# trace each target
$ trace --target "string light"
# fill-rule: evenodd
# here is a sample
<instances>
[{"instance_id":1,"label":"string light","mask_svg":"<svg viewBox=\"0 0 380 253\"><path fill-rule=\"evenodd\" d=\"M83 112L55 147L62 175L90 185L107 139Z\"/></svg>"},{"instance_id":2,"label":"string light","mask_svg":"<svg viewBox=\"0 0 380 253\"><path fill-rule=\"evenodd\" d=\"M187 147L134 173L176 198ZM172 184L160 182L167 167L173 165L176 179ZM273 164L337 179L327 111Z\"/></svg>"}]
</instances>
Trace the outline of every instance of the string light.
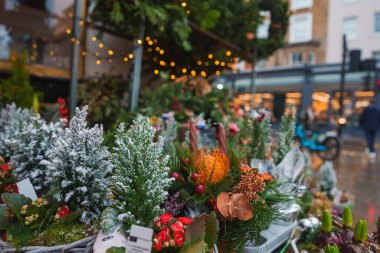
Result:
<instances>
[{"instance_id":1,"label":"string light","mask_svg":"<svg viewBox=\"0 0 380 253\"><path fill-rule=\"evenodd\" d=\"M208 58L211 59L213 58L211 57L215 57L211 54L208 54Z\"/></svg>"},{"instance_id":2,"label":"string light","mask_svg":"<svg viewBox=\"0 0 380 253\"><path fill-rule=\"evenodd\" d=\"M108 51L108 54L112 56L114 53L110 48Z\"/></svg>"},{"instance_id":3,"label":"string light","mask_svg":"<svg viewBox=\"0 0 380 253\"><path fill-rule=\"evenodd\" d=\"M52 57L53 56L55 52L52 50L51 49L49 53Z\"/></svg>"},{"instance_id":4,"label":"string light","mask_svg":"<svg viewBox=\"0 0 380 253\"><path fill-rule=\"evenodd\" d=\"M150 46L147 50L149 53L152 52L152 48Z\"/></svg>"},{"instance_id":5,"label":"string light","mask_svg":"<svg viewBox=\"0 0 380 253\"><path fill-rule=\"evenodd\" d=\"M86 54L86 51L82 51L82 56L86 56L87 52Z\"/></svg>"},{"instance_id":6,"label":"string light","mask_svg":"<svg viewBox=\"0 0 380 253\"><path fill-rule=\"evenodd\" d=\"M176 77L176 76L172 74L170 77L173 81Z\"/></svg>"},{"instance_id":7,"label":"string light","mask_svg":"<svg viewBox=\"0 0 380 253\"><path fill-rule=\"evenodd\" d=\"M226 64L226 63L222 61L220 64L221 66L225 66Z\"/></svg>"},{"instance_id":8,"label":"string light","mask_svg":"<svg viewBox=\"0 0 380 253\"><path fill-rule=\"evenodd\" d=\"M37 44L35 43L33 43L32 46L33 49L36 49L37 48Z\"/></svg>"},{"instance_id":9,"label":"string light","mask_svg":"<svg viewBox=\"0 0 380 253\"><path fill-rule=\"evenodd\" d=\"M152 72L156 75L158 75L159 74L159 70L156 69Z\"/></svg>"},{"instance_id":10,"label":"string light","mask_svg":"<svg viewBox=\"0 0 380 253\"><path fill-rule=\"evenodd\" d=\"M75 42L78 46L80 44L80 40L76 40Z\"/></svg>"},{"instance_id":11,"label":"string light","mask_svg":"<svg viewBox=\"0 0 380 253\"><path fill-rule=\"evenodd\" d=\"M99 48L103 48L104 46L104 44L103 43L99 43L98 47L99 45Z\"/></svg>"},{"instance_id":12,"label":"string light","mask_svg":"<svg viewBox=\"0 0 380 253\"><path fill-rule=\"evenodd\" d=\"M215 65L219 65L220 63L220 61L219 60L215 60L214 64L215 62Z\"/></svg>"},{"instance_id":13,"label":"string light","mask_svg":"<svg viewBox=\"0 0 380 253\"><path fill-rule=\"evenodd\" d=\"M162 66L166 66L166 62L162 60L158 63Z\"/></svg>"},{"instance_id":14,"label":"string light","mask_svg":"<svg viewBox=\"0 0 380 253\"><path fill-rule=\"evenodd\" d=\"M92 41L96 41L97 40L96 36L93 36L91 37Z\"/></svg>"},{"instance_id":15,"label":"string light","mask_svg":"<svg viewBox=\"0 0 380 253\"><path fill-rule=\"evenodd\" d=\"M152 46L153 45L153 41L149 40L151 41L148 41L148 45Z\"/></svg>"},{"instance_id":16,"label":"string light","mask_svg":"<svg viewBox=\"0 0 380 253\"><path fill-rule=\"evenodd\" d=\"M198 60L197 63L197 65L201 66L202 65L202 61L200 60Z\"/></svg>"},{"instance_id":17,"label":"string light","mask_svg":"<svg viewBox=\"0 0 380 253\"><path fill-rule=\"evenodd\" d=\"M161 49L159 52L159 54L163 55L164 54L164 50Z\"/></svg>"},{"instance_id":18,"label":"string light","mask_svg":"<svg viewBox=\"0 0 380 253\"><path fill-rule=\"evenodd\" d=\"M205 66L209 66L209 62L207 60L205 63Z\"/></svg>"},{"instance_id":19,"label":"string light","mask_svg":"<svg viewBox=\"0 0 380 253\"><path fill-rule=\"evenodd\" d=\"M101 64L101 60L99 59L97 59L96 62L97 65Z\"/></svg>"},{"instance_id":20,"label":"string light","mask_svg":"<svg viewBox=\"0 0 380 253\"><path fill-rule=\"evenodd\" d=\"M123 59L126 63L129 59L128 57L124 57Z\"/></svg>"},{"instance_id":21,"label":"string light","mask_svg":"<svg viewBox=\"0 0 380 253\"><path fill-rule=\"evenodd\" d=\"M29 58L33 61L35 60L35 56L33 55Z\"/></svg>"},{"instance_id":22,"label":"string light","mask_svg":"<svg viewBox=\"0 0 380 253\"><path fill-rule=\"evenodd\" d=\"M196 76L196 72L197 71L193 70L192 69L191 74L194 78Z\"/></svg>"},{"instance_id":23,"label":"string light","mask_svg":"<svg viewBox=\"0 0 380 253\"><path fill-rule=\"evenodd\" d=\"M187 3L186 2L182 2L181 5L182 7L186 7L187 5Z\"/></svg>"},{"instance_id":24,"label":"string light","mask_svg":"<svg viewBox=\"0 0 380 253\"><path fill-rule=\"evenodd\" d=\"M66 32L67 34L71 34L71 29L66 29Z\"/></svg>"},{"instance_id":25,"label":"string light","mask_svg":"<svg viewBox=\"0 0 380 253\"><path fill-rule=\"evenodd\" d=\"M131 53L127 56L131 59L133 59L134 55Z\"/></svg>"},{"instance_id":26,"label":"string light","mask_svg":"<svg viewBox=\"0 0 380 253\"><path fill-rule=\"evenodd\" d=\"M190 9L186 10L186 14L189 15L190 14L190 10L188 10Z\"/></svg>"},{"instance_id":27,"label":"string light","mask_svg":"<svg viewBox=\"0 0 380 253\"><path fill-rule=\"evenodd\" d=\"M216 72L216 75L220 75L220 71L218 69Z\"/></svg>"},{"instance_id":28,"label":"string light","mask_svg":"<svg viewBox=\"0 0 380 253\"><path fill-rule=\"evenodd\" d=\"M183 68L182 71L183 74L187 73L187 69L185 68Z\"/></svg>"},{"instance_id":29,"label":"string light","mask_svg":"<svg viewBox=\"0 0 380 253\"><path fill-rule=\"evenodd\" d=\"M201 71L201 75L202 77L206 77L207 75L205 71Z\"/></svg>"},{"instance_id":30,"label":"string light","mask_svg":"<svg viewBox=\"0 0 380 253\"><path fill-rule=\"evenodd\" d=\"M79 23L80 26L83 26L84 22L83 20L80 20Z\"/></svg>"},{"instance_id":31,"label":"string light","mask_svg":"<svg viewBox=\"0 0 380 253\"><path fill-rule=\"evenodd\" d=\"M152 39L148 36L144 39L146 39L146 41L150 41Z\"/></svg>"},{"instance_id":32,"label":"string light","mask_svg":"<svg viewBox=\"0 0 380 253\"><path fill-rule=\"evenodd\" d=\"M76 39L72 37L70 40L70 41L74 43L76 40Z\"/></svg>"},{"instance_id":33,"label":"string light","mask_svg":"<svg viewBox=\"0 0 380 253\"><path fill-rule=\"evenodd\" d=\"M160 51L160 47L157 46L155 49L158 53Z\"/></svg>"},{"instance_id":34,"label":"string light","mask_svg":"<svg viewBox=\"0 0 380 253\"><path fill-rule=\"evenodd\" d=\"M231 56L232 52L228 50L227 52L226 50L226 56Z\"/></svg>"},{"instance_id":35,"label":"string light","mask_svg":"<svg viewBox=\"0 0 380 253\"><path fill-rule=\"evenodd\" d=\"M141 45L142 44L142 40L140 39L138 39L137 42L138 45Z\"/></svg>"},{"instance_id":36,"label":"string light","mask_svg":"<svg viewBox=\"0 0 380 253\"><path fill-rule=\"evenodd\" d=\"M175 62L171 62L170 65L172 67L176 66L175 65Z\"/></svg>"}]
</instances>

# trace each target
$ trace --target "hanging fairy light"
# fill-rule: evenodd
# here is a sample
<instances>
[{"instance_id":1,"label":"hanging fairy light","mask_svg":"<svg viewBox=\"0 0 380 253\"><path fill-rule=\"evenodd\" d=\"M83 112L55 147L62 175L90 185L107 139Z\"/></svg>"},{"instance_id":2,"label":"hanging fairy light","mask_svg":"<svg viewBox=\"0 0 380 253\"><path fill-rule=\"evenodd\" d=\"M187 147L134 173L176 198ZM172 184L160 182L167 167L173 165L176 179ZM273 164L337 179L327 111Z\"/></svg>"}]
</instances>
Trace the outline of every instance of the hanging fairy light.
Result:
<instances>
[{"instance_id":1,"label":"hanging fairy light","mask_svg":"<svg viewBox=\"0 0 380 253\"><path fill-rule=\"evenodd\" d=\"M227 52L226 50L226 56L231 56L232 52L228 50Z\"/></svg>"},{"instance_id":2,"label":"hanging fairy light","mask_svg":"<svg viewBox=\"0 0 380 253\"><path fill-rule=\"evenodd\" d=\"M134 55L131 53L127 56L131 59L133 59Z\"/></svg>"},{"instance_id":3,"label":"hanging fairy light","mask_svg":"<svg viewBox=\"0 0 380 253\"><path fill-rule=\"evenodd\" d=\"M187 73L187 69L185 68L183 68L182 71L183 74L186 74Z\"/></svg>"},{"instance_id":4,"label":"hanging fairy light","mask_svg":"<svg viewBox=\"0 0 380 253\"><path fill-rule=\"evenodd\" d=\"M156 69L152 72L156 75L160 74L159 73L159 71L160 70Z\"/></svg>"},{"instance_id":5,"label":"hanging fairy light","mask_svg":"<svg viewBox=\"0 0 380 253\"><path fill-rule=\"evenodd\" d=\"M97 59L96 62L97 65L101 64L101 60L99 59Z\"/></svg>"},{"instance_id":6,"label":"hanging fairy light","mask_svg":"<svg viewBox=\"0 0 380 253\"><path fill-rule=\"evenodd\" d=\"M100 48L103 48L104 46L104 44L102 42L98 44L99 49Z\"/></svg>"},{"instance_id":7,"label":"hanging fairy light","mask_svg":"<svg viewBox=\"0 0 380 253\"><path fill-rule=\"evenodd\" d=\"M128 57L124 57L123 59L126 63L129 59Z\"/></svg>"},{"instance_id":8,"label":"hanging fairy light","mask_svg":"<svg viewBox=\"0 0 380 253\"><path fill-rule=\"evenodd\" d=\"M114 53L110 48L107 52L108 54L112 56Z\"/></svg>"},{"instance_id":9,"label":"hanging fairy light","mask_svg":"<svg viewBox=\"0 0 380 253\"><path fill-rule=\"evenodd\" d=\"M202 77L206 77L207 75L208 74L204 71L201 71L201 75Z\"/></svg>"},{"instance_id":10,"label":"hanging fairy light","mask_svg":"<svg viewBox=\"0 0 380 253\"><path fill-rule=\"evenodd\" d=\"M96 41L97 39L97 37L96 36L92 36L91 39L92 41Z\"/></svg>"},{"instance_id":11,"label":"hanging fairy light","mask_svg":"<svg viewBox=\"0 0 380 253\"><path fill-rule=\"evenodd\" d=\"M174 67L175 66L175 62L172 61L170 64L171 67Z\"/></svg>"},{"instance_id":12,"label":"hanging fairy light","mask_svg":"<svg viewBox=\"0 0 380 253\"><path fill-rule=\"evenodd\" d=\"M67 28L69 29L66 29L66 33L69 34L71 34L71 29Z\"/></svg>"},{"instance_id":13,"label":"hanging fairy light","mask_svg":"<svg viewBox=\"0 0 380 253\"><path fill-rule=\"evenodd\" d=\"M211 54L208 54L208 58L211 59L213 58L213 54L209 53Z\"/></svg>"},{"instance_id":14,"label":"hanging fairy light","mask_svg":"<svg viewBox=\"0 0 380 253\"><path fill-rule=\"evenodd\" d=\"M137 42L138 45L141 45L142 44L142 40L140 39L138 39Z\"/></svg>"},{"instance_id":15,"label":"hanging fairy light","mask_svg":"<svg viewBox=\"0 0 380 253\"><path fill-rule=\"evenodd\" d=\"M170 77L173 81L176 77L173 73Z\"/></svg>"}]
</instances>

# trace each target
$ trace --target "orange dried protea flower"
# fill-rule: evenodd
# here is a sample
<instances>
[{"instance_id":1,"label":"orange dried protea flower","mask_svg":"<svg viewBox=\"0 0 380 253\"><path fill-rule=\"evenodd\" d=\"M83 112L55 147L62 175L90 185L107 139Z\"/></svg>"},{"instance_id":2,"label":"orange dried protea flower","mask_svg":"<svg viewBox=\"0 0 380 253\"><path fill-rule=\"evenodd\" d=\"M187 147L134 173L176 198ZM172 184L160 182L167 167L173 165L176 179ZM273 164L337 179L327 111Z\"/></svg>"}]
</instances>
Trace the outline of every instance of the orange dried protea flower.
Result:
<instances>
[{"instance_id":1,"label":"orange dried protea flower","mask_svg":"<svg viewBox=\"0 0 380 253\"><path fill-rule=\"evenodd\" d=\"M252 169L248 171L242 171L242 174L240 182L232 189L232 193L245 193L247 197L250 201L255 201L259 200L258 192L264 192L265 180L263 177L263 175L259 174L257 169Z\"/></svg>"},{"instance_id":2,"label":"orange dried protea flower","mask_svg":"<svg viewBox=\"0 0 380 253\"><path fill-rule=\"evenodd\" d=\"M207 152L207 150L202 150L198 153L194 163L197 172L203 175L205 180L205 184L215 184L219 182L224 179L228 175L229 171L229 162L228 158L220 149L216 148L211 152Z\"/></svg>"}]
</instances>

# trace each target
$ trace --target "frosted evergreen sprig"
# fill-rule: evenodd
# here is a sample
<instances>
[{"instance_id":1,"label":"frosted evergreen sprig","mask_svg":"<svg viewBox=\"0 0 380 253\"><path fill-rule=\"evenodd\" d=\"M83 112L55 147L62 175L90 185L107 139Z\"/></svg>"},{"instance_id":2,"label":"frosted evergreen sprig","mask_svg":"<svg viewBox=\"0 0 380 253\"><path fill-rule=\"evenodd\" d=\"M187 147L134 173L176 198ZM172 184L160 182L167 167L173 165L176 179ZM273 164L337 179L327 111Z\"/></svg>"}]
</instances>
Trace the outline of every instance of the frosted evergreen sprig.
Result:
<instances>
[{"instance_id":1,"label":"frosted evergreen sprig","mask_svg":"<svg viewBox=\"0 0 380 253\"><path fill-rule=\"evenodd\" d=\"M55 142L62 132L64 121L59 121L55 123L47 123L38 115L33 116L30 123L25 123L22 129L11 142L13 151L13 154L10 160L15 170L18 180L23 180L29 177L36 190L41 190L48 189L50 185L47 179L47 170L46 166L40 163L48 158L48 154L55 144Z\"/></svg>"},{"instance_id":2,"label":"frosted evergreen sprig","mask_svg":"<svg viewBox=\"0 0 380 253\"><path fill-rule=\"evenodd\" d=\"M30 109L26 109L18 108L14 103L6 105L7 106L0 111L0 155L6 158L10 158L12 154L11 143L16 137L18 133L22 128L23 124L31 122L32 115L32 111Z\"/></svg>"},{"instance_id":3,"label":"frosted evergreen sprig","mask_svg":"<svg viewBox=\"0 0 380 253\"><path fill-rule=\"evenodd\" d=\"M76 107L76 115L71 119L69 127L64 129L63 133L57 140L49 156L51 162L49 166L49 180L55 188L57 192L57 198L67 203L72 209L83 209L81 221L89 224L93 219L98 219L103 209L110 204L109 195L109 180L113 167L110 158L111 155L106 146L102 146L103 138L103 130L102 126L96 125L91 128L87 127L87 123L86 119L87 113L87 105L81 110Z\"/></svg>"},{"instance_id":4,"label":"frosted evergreen sprig","mask_svg":"<svg viewBox=\"0 0 380 253\"><path fill-rule=\"evenodd\" d=\"M153 141L155 133L154 129L150 124L148 118L139 115L130 128L126 131L124 123L120 124L116 132L114 152L113 156L114 172L111 182L111 188L115 198L114 207L118 213L118 219L122 224L122 230L127 232L132 224L139 224L143 226L152 226L153 220L164 212L161 206L168 195L167 190L173 180L169 178L169 168L167 165L169 157L163 155L164 140L160 136L157 142Z\"/></svg>"},{"instance_id":5,"label":"frosted evergreen sprig","mask_svg":"<svg viewBox=\"0 0 380 253\"><path fill-rule=\"evenodd\" d=\"M264 160L266 157L267 153L269 149L271 138L270 139L271 130L271 126L269 117L266 116L264 112L261 113L261 114L253 119L252 124L250 127L251 129L251 142L250 146L249 155L250 158Z\"/></svg>"},{"instance_id":6,"label":"frosted evergreen sprig","mask_svg":"<svg viewBox=\"0 0 380 253\"><path fill-rule=\"evenodd\" d=\"M293 107L292 109L291 107L289 112L282 115L281 121L278 138L278 145L276 151L274 152L273 159L275 164L279 164L284 158L286 155L291 149L293 145L294 136L295 132L295 117L293 113Z\"/></svg>"}]
</instances>

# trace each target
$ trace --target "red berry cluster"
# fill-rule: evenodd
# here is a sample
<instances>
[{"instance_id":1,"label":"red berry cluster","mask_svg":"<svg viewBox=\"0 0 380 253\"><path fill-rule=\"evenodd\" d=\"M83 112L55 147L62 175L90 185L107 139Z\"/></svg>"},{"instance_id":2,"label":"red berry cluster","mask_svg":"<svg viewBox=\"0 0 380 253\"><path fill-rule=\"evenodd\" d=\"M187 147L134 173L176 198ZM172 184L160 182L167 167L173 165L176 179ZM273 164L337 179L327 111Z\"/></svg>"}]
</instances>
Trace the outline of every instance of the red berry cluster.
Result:
<instances>
[{"instance_id":1,"label":"red berry cluster","mask_svg":"<svg viewBox=\"0 0 380 253\"><path fill-rule=\"evenodd\" d=\"M68 108L66 106L66 99L60 97L60 98L57 99L57 101L59 105L58 109L61 115L61 118L67 120L68 118Z\"/></svg>"},{"instance_id":2,"label":"red berry cluster","mask_svg":"<svg viewBox=\"0 0 380 253\"><path fill-rule=\"evenodd\" d=\"M59 207L55 216L55 219L61 219L68 215L70 212L69 208L67 207L69 206L63 205L60 207Z\"/></svg>"},{"instance_id":3,"label":"red berry cluster","mask_svg":"<svg viewBox=\"0 0 380 253\"><path fill-rule=\"evenodd\" d=\"M164 248L173 247L180 247L184 244L185 234L185 230L189 224L194 220L187 217L181 217L175 218L170 214L162 214L154 224L154 229L158 231L153 240L154 244L153 246L156 251L160 251Z\"/></svg>"},{"instance_id":4,"label":"red berry cluster","mask_svg":"<svg viewBox=\"0 0 380 253\"><path fill-rule=\"evenodd\" d=\"M18 189L16 184L11 181L13 181L12 179L11 168L8 163L6 163L1 166L0 175L0 184L2 188L3 192L13 192L18 193Z\"/></svg>"}]
</instances>

